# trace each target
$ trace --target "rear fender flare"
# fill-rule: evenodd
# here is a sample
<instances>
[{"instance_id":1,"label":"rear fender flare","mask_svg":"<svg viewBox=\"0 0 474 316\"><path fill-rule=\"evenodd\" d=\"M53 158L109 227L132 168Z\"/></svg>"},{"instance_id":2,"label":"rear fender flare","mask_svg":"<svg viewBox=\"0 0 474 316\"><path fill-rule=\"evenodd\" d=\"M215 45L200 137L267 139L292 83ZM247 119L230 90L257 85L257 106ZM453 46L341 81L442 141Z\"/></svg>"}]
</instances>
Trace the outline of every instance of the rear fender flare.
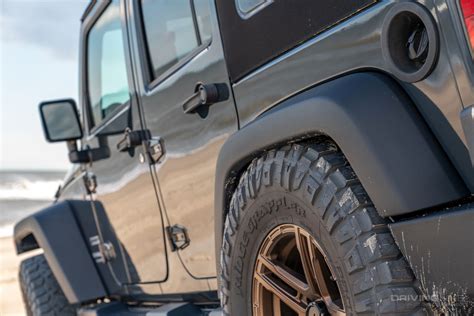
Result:
<instances>
[{"instance_id":1,"label":"rear fender flare","mask_svg":"<svg viewBox=\"0 0 474 316\"><path fill-rule=\"evenodd\" d=\"M469 194L465 185L410 99L394 80L383 74L366 72L348 75L312 88L277 105L231 136L222 147L217 162L215 189L215 211L216 253L220 252L224 222L230 200L239 177L252 160L268 150L287 143L310 139L319 135L325 135L332 139L344 153L382 217L394 216L418 210L461 198Z\"/></svg>"}]
</instances>

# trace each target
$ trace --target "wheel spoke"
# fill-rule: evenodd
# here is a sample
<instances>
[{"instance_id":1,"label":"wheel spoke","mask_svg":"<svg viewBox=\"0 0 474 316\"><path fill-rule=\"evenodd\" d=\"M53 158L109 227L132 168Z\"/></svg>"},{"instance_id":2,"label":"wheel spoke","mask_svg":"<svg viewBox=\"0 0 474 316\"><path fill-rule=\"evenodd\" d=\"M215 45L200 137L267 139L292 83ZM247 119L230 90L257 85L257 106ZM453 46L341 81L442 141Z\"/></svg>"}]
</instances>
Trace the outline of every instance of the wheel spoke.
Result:
<instances>
[{"instance_id":1,"label":"wheel spoke","mask_svg":"<svg viewBox=\"0 0 474 316\"><path fill-rule=\"evenodd\" d=\"M296 312L299 313L304 313L306 308L305 304L301 300L294 296L282 287L272 280L269 276L259 273L255 273L254 278L268 291L279 298L285 304Z\"/></svg>"},{"instance_id":2,"label":"wheel spoke","mask_svg":"<svg viewBox=\"0 0 474 316\"><path fill-rule=\"evenodd\" d=\"M282 316L281 313L281 300L275 295L273 295L273 316Z\"/></svg>"},{"instance_id":3,"label":"wheel spoke","mask_svg":"<svg viewBox=\"0 0 474 316\"><path fill-rule=\"evenodd\" d=\"M309 288L308 285L296 277L290 270L285 268L265 257L260 254L258 260L269 270L276 276L286 283L288 285L299 293L303 295L307 293Z\"/></svg>"},{"instance_id":4,"label":"wheel spoke","mask_svg":"<svg viewBox=\"0 0 474 316\"><path fill-rule=\"evenodd\" d=\"M328 304L330 305L326 304L326 307L328 311L331 316L344 316L346 315L344 311L339 308L336 304L332 303Z\"/></svg>"},{"instance_id":5,"label":"wheel spoke","mask_svg":"<svg viewBox=\"0 0 474 316\"><path fill-rule=\"evenodd\" d=\"M315 276L321 296L329 311L331 315L345 315L339 307L335 304L333 300L333 296L338 290L337 288L331 280L328 280L330 273L326 267L324 261L325 260L321 253L318 253L314 263L315 271Z\"/></svg>"},{"instance_id":6,"label":"wheel spoke","mask_svg":"<svg viewBox=\"0 0 474 316\"><path fill-rule=\"evenodd\" d=\"M322 298L326 304L331 303L332 303L332 298L331 298L326 278L325 278L322 266L322 264L321 260L325 260L321 258L315 258L314 262L315 272L315 278Z\"/></svg>"},{"instance_id":7,"label":"wheel spoke","mask_svg":"<svg viewBox=\"0 0 474 316\"><path fill-rule=\"evenodd\" d=\"M301 232L301 228L297 227L296 226L295 231L296 243L301 260L304 272L305 277L312 295L311 299L321 298L322 296L320 292L316 278L316 272L314 268L315 250L310 239Z\"/></svg>"}]
</instances>

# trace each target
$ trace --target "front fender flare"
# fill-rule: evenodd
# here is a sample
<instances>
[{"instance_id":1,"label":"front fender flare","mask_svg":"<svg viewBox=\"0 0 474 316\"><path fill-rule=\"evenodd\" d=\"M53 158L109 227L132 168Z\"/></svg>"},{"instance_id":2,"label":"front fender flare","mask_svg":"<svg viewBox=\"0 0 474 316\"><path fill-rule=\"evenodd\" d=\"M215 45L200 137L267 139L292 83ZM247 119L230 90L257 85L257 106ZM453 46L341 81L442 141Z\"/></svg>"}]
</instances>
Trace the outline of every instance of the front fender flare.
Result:
<instances>
[{"instance_id":1,"label":"front fender flare","mask_svg":"<svg viewBox=\"0 0 474 316\"><path fill-rule=\"evenodd\" d=\"M377 73L355 73L332 81L310 89L284 102L265 113L230 137L223 146L219 154L216 173L215 206L216 252L220 251L223 227L228 205L234 189L236 180L252 159L260 155L265 151L281 144L312 138L317 135L327 135L341 148L382 217L399 215L433 206L464 197L469 194L465 185L411 101L398 84L385 75Z\"/></svg>"},{"instance_id":2,"label":"front fender flare","mask_svg":"<svg viewBox=\"0 0 474 316\"><path fill-rule=\"evenodd\" d=\"M64 201L52 205L24 219L16 224L14 231L14 240L18 254L37 248L42 248L46 259L53 273L70 304L84 302L106 296L107 294L74 215L74 209L90 208L90 201Z\"/></svg>"}]
</instances>

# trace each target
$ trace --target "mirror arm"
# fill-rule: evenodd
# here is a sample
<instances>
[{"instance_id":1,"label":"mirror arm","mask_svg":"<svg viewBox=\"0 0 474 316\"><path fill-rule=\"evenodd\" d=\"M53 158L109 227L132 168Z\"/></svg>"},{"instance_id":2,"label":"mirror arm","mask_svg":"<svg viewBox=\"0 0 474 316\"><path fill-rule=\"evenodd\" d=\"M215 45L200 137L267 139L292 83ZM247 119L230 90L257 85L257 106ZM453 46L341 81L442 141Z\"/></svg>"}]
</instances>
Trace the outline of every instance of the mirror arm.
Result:
<instances>
[{"instance_id":1,"label":"mirror arm","mask_svg":"<svg viewBox=\"0 0 474 316\"><path fill-rule=\"evenodd\" d=\"M77 141L75 140L69 140L68 142L67 140L67 145L68 151L69 153L73 152L77 152L78 151L77 146Z\"/></svg>"},{"instance_id":2,"label":"mirror arm","mask_svg":"<svg viewBox=\"0 0 474 316\"><path fill-rule=\"evenodd\" d=\"M69 159L71 163L89 163L100 160L106 159L110 157L110 149L106 144L105 146L101 144L101 146L97 148L88 148L84 150L78 150L77 143L74 139L73 141L68 141L67 143L69 154Z\"/></svg>"}]
</instances>

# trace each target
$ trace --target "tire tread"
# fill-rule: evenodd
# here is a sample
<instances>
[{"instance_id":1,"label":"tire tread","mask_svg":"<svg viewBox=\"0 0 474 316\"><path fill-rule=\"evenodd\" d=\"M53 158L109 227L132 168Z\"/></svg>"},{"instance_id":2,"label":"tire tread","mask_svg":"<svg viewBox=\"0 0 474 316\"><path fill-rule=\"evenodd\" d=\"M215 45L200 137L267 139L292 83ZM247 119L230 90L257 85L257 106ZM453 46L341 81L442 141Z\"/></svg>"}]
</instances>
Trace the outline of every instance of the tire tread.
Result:
<instances>
[{"instance_id":1,"label":"tire tread","mask_svg":"<svg viewBox=\"0 0 474 316\"><path fill-rule=\"evenodd\" d=\"M27 315L32 316L38 316L75 315L75 308L67 300L51 270L44 256L45 255L36 255L22 261L20 265L19 276L21 290Z\"/></svg>"},{"instance_id":2,"label":"tire tread","mask_svg":"<svg viewBox=\"0 0 474 316\"><path fill-rule=\"evenodd\" d=\"M419 295L419 288L412 272L397 246L387 226L387 222L380 217L347 160L334 143L326 139L316 143L287 145L277 150L270 150L260 157L253 160L244 172L232 197L225 222L221 255L220 287L219 291L224 314L230 315L230 268L232 250L236 242L236 237L242 215L250 201L258 197L259 192L263 186L280 186L287 191L299 194L316 209L318 209L326 229L341 248L346 249L344 263L350 278L349 282L356 314L371 314L386 315L399 314L412 315L425 312L422 302L414 301L410 302L390 300L391 295Z\"/></svg>"}]
</instances>

